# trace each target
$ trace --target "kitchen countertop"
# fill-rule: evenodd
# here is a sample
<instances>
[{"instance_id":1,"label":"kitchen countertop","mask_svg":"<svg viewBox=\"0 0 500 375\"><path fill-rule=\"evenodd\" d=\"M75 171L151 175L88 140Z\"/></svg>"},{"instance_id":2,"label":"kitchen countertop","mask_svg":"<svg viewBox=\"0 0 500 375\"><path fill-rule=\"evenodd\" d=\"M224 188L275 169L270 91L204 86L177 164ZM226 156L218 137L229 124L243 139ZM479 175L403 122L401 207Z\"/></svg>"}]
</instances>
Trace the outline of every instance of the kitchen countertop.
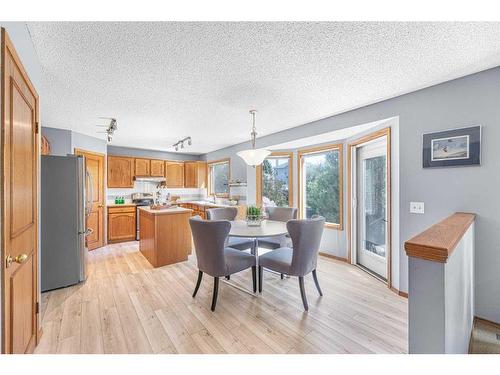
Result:
<instances>
[{"instance_id":1,"label":"kitchen countertop","mask_svg":"<svg viewBox=\"0 0 500 375\"><path fill-rule=\"evenodd\" d=\"M193 210L179 207L173 208L154 210L152 209L148 206L140 206L139 208L140 210L149 213L147 214L157 215L161 215L176 214L190 212Z\"/></svg>"},{"instance_id":2,"label":"kitchen countertop","mask_svg":"<svg viewBox=\"0 0 500 375\"><path fill-rule=\"evenodd\" d=\"M114 203L109 203L108 202L107 207L133 207L131 206L135 207L137 205L134 203L116 204Z\"/></svg>"},{"instance_id":3,"label":"kitchen countertop","mask_svg":"<svg viewBox=\"0 0 500 375\"><path fill-rule=\"evenodd\" d=\"M237 207L237 205L218 204L212 203L213 202L201 201L182 201L178 203L181 204L193 204L201 206L210 207L215 207L213 208L222 207Z\"/></svg>"}]
</instances>

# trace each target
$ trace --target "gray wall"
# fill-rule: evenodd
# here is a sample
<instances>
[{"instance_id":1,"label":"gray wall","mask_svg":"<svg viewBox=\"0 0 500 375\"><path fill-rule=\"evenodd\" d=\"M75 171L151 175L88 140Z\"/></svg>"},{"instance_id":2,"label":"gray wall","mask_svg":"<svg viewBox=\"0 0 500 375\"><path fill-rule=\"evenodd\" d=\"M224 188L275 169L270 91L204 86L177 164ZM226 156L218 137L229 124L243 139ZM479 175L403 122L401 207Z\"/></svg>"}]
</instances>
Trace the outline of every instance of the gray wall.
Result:
<instances>
[{"instance_id":1,"label":"gray wall","mask_svg":"<svg viewBox=\"0 0 500 375\"><path fill-rule=\"evenodd\" d=\"M149 150L127 147L108 145L108 154L112 155L127 156L141 157L162 159L169 160L200 160L200 156L198 155L187 154L171 152L166 152L153 150Z\"/></svg>"},{"instance_id":2,"label":"gray wall","mask_svg":"<svg viewBox=\"0 0 500 375\"><path fill-rule=\"evenodd\" d=\"M87 151L100 153L105 154L107 153L107 142L103 139L101 139L72 131L71 134L71 153L74 153L75 148L80 149Z\"/></svg>"},{"instance_id":3,"label":"gray wall","mask_svg":"<svg viewBox=\"0 0 500 375\"><path fill-rule=\"evenodd\" d=\"M0 27L5 28L21 60L23 65L29 76L32 83L39 94L40 93L42 74L42 69L25 23L21 22L0 22ZM3 289L3 267L0 267L0 281ZM3 301L0 301L0 322L2 321ZM43 102L40 100L40 113L41 115ZM2 337L2 326L0 323L0 337ZM41 181L38 175L38 183ZM0 110L0 116L2 116L1 109ZM2 230L1 223L0 224L0 230ZM2 151L0 144L0 152ZM40 209L38 209L39 215L40 213ZM40 243L40 235L39 239L38 243ZM4 340L0 340L0 346L2 341Z\"/></svg>"},{"instance_id":4,"label":"gray wall","mask_svg":"<svg viewBox=\"0 0 500 375\"><path fill-rule=\"evenodd\" d=\"M478 316L500 323L500 273L498 269L500 262L499 236L500 230L500 201L497 196L500 189L500 159L495 142L500 138L500 67L492 69L441 84L284 131L260 138L257 142L258 147L264 147L308 136L388 118L399 116L400 182L400 290L408 291L408 261L403 249L404 241L455 211L467 211L477 213L476 238L476 312ZM422 169L422 133L464 127L470 125L483 125L482 165L473 167ZM210 160L231 156L232 177L246 177L246 166L234 153L251 146L248 142L203 155L203 160ZM425 215L409 214L409 201L425 201Z\"/></svg>"},{"instance_id":5,"label":"gray wall","mask_svg":"<svg viewBox=\"0 0 500 375\"><path fill-rule=\"evenodd\" d=\"M46 137L50 144L51 148L51 154L53 155L64 156L68 154L72 153L71 140L71 131L66 129L62 129L46 127L42 127L41 132Z\"/></svg>"}]
</instances>

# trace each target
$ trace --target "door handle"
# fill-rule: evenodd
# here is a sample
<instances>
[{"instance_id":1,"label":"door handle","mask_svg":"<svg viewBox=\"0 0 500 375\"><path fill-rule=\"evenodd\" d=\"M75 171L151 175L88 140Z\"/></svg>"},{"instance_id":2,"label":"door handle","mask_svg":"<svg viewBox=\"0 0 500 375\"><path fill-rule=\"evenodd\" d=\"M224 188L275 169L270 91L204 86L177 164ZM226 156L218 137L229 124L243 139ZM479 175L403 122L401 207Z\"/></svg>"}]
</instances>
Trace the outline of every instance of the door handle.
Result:
<instances>
[{"instance_id":1,"label":"door handle","mask_svg":"<svg viewBox=\"0 0 500 375\"><path fill-rule=\"evenodd\" d=\"M6 259L6 268L9 268L13 262L20 264L25 263L28 258L28 255L26 254L22 254L18 255L15 257L13 257L9 254Z\"/></svg>"}]
</instances>

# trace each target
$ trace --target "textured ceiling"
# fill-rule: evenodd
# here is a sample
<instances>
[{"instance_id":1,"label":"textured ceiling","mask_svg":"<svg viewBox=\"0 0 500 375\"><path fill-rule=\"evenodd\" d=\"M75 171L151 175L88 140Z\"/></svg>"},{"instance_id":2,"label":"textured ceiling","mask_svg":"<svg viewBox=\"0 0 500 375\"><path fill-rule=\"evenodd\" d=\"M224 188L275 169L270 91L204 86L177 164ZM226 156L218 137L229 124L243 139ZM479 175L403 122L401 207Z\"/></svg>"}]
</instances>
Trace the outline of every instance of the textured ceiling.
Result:
<instances>
[{"instance_id":1,"label":"textured ceiling","mask_svg":"<svg viewBox=\"0 0 500 375\"><path fill-rule=\"evenodd\" d=\"M257 108L257 132L261 136L299 125L347 110L492 67L500 65L500 23L371 23L367 22L295 23L199 23L86 23L27 23L43 69L43 85L40 91L43 125L71 129L97 137L98 116L117 117L118 129L112 143L116 145L172 151L170 145L189 134L194 142L185 152L204 153L248 140L250 131L250 108Z\"/></svg>"}]
</instances>

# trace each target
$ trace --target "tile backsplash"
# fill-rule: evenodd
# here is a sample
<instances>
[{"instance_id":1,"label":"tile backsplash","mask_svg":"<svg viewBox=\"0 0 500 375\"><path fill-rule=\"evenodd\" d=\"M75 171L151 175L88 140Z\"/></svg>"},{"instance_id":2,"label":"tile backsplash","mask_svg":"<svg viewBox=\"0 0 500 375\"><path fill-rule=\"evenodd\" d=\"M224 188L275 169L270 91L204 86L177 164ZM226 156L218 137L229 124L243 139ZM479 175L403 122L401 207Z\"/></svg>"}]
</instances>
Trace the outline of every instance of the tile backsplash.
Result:
<instances>
[{"instance_id":1,"label":"tile backsplash","mask_svg":"<svg viewBox=\"0 0 500 375\"><path fill-rule=\"evenodd\" d=\"M107 198L108 202L113 202L116 196L124 197L125 200L130 200L133 193L155 193L156 191L157 183L145 181L134 181L134 188L107 188ZM207 189L187 188L168 188L167 191L172 195L177 195L181 197L181 200L195 200L204 199L207 195Z\"/></svg>"}]
</instances>

